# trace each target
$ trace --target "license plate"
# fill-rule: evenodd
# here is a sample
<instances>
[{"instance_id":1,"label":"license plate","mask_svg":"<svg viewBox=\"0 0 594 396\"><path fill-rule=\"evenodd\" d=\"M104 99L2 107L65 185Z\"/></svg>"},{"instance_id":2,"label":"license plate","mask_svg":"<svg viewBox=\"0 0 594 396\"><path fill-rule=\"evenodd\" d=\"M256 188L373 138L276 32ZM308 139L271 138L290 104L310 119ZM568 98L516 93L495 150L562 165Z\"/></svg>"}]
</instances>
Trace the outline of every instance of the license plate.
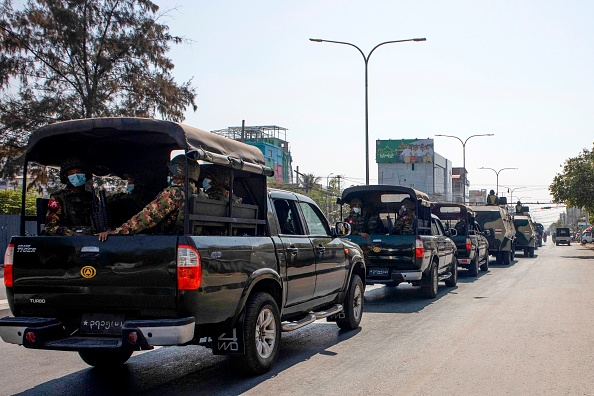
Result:
<instances>
[{"instance_id":1,"label":"license plate","mask_svg":"<svg viewBox=\"0 0 594 396\"><path fill-rule=\"evenodd\" d=\"M368 276L373 277L388 277L389 275L389 270L386 268L369 268Z\"/></svg>"},{"instance_id":2,"label":"license plate","mask_svg":"<svg viewBox=\"0 0 594 396\"><path fill-rule=\"evenodd\" d=\"M120 335L124 320L124 315L116 314L93 313L82 314L81 325L81 334L111 335Z\"/></svg>"}]
</instances>

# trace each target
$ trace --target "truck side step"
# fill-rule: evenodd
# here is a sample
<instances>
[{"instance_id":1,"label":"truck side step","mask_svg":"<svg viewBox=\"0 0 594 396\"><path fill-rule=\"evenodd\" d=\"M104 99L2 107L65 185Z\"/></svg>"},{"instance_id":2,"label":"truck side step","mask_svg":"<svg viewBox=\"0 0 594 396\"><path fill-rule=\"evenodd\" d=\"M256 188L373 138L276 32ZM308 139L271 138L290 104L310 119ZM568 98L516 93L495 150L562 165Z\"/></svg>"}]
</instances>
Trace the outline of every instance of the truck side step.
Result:
<instances>
[{"instance_id":1,"label":"truck side step","mask_svg":"<svg viewBox=\"0 0 594 396\"><path fill-rule=\"evenodd\" d=\"M452 276L452 272L448 272L446 273L445 273L439 276L439 281L446 280L444 279L448 279Z\"/></svg>"},{"instance_id":2,"label":"truck side step","mask_svg":"<svg viewBox=\"0 0 594 396\"><path fill-rule=\"evenodd\" d=\"M296 322L287 322L282 324L282 330L283 332L287 332L292 331L312 323L316 320L316 315L312 313L313 314L309 314L304 318Z\"/></svg>"},{"instance_id":3,"label":"truck side step","mask_svg":"<svg viewBox=\"0 0 594 396\"><path fill-rule=\"evenodd\" d=\"M339 313L343 311L343 308L341 304L337 304L325 311L315 312L316 319L321 319Z\"/></svg>"}]
</instances>

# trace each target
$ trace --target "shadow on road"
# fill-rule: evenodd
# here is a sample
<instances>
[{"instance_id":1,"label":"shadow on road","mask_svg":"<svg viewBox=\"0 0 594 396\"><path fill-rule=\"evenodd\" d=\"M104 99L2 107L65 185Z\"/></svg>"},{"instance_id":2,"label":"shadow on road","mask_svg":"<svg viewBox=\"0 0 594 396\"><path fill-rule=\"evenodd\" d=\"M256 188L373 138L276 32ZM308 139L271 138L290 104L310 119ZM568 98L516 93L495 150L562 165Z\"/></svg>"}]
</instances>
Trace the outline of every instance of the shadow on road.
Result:
<instances>
[{"instance_id":1,"label":"shadow on road","mask_svg":"<svg viewBox=\"0 0 594 396\"><path fill-rule=\"evenodd\" d=\"M280 354L277 362L271 371L259 376L249 376L237 371L229 357L212 355L208 349L196 346L176 347L167 347L133 356L125 365L113 370L103 371L92 368L87 369L41 384L17 395L86 395L91 396L128 395L159 396L175 394L176 396L191 395L236 395L246 392L265 380L278 375L288 368L307 360L317 354L340 357L328 349L360 333L360 329L349 331L341 331L335 323L320 322L289 333L282 333Z\"/></svg>"}]
</instances>

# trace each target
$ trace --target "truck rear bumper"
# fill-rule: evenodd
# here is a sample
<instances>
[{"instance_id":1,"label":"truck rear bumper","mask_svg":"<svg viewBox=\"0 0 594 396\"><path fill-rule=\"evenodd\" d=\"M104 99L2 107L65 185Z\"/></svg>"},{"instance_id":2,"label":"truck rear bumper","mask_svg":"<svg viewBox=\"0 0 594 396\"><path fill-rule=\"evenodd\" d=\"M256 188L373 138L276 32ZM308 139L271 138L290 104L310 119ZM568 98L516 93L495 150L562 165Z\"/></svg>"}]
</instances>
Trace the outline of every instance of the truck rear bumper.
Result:
<instances>
[{"instance_id":1,"label":"truck rear bumper","mask_svg":"<svg viewBox=\"0 0 594 396\"><path fill-rule=\"evenodd\" d=\"M387 277L373 276L371 270L367 276L366 282L370 284L383 284L397 282L397 283L418 281L422 279L422 272L419 270L409 270L405 271L399 270L401 271L394 271Z\"/></svg>"},{"instance_id":2,"label":"truck rear bumper","mask_svg":"<svg viewBox=\"0 0 594 396\"><path fill-rule=\"evenodd\" d=\"M135 350L148 350L156 346L182 345L191 341L194 337L195 320L193 317L170 319L142 320L130 320L123 323L121 334L117 335L67 335L61 320L53 318L16 317L5 317L0 319L0 338L7 343L22 345L28 348L39 349L75 351L89 349L116 349L125 348Z\"/></svg>"}]
</instances>

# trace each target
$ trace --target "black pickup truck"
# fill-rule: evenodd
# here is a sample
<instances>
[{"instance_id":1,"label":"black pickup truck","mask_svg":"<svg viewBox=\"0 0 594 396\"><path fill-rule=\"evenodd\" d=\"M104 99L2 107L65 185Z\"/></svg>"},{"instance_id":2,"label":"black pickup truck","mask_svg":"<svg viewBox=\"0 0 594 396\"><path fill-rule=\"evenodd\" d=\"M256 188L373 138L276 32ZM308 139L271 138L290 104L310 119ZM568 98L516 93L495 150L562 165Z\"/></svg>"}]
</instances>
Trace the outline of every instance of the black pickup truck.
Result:
<instances>
[{"instance_id":1,"label":"black pickup truck","mask_svg":"<svg viewBox=\"0 0 594 396\"><path fill-rule=\"evenodd\" d=\"M483 271L487 271L489 266L489 244L485 235L489 235L490 231L483 231L475 219L476 216L472 208L466 205L457 203L435 202L431 204L432 213L440 218L447 230L450 230L450 237L456 245L458 254L458 265L468 270L470 276L474 277L478 276L479 268Z\"/></svg>"},{"instance_id":2,"label":"black pickup truck","mask_svg":"<svg viewBox=\"0 0 594 396\"><path fill-rule=\"evenodd\" d=\"M155 193L167 186L167 161L181 150L190 161L198 161L202 170L198 186L209 170L228 172L231 192L228 199L216 200L186 190L182 232L175 235L156 234L112 235L103 243L95 236L25 236L25 220L43 222L43 214L30 218L22 214L21 235L12 237L5 257L4 278L8 302L13 315L0 319L0 336L6 342L36 349L75 351L91 366L109 366L125 363L134 351L149 350L156 346L201 345L212 349L213 353L232 355L239 367L251 373L263 373L271 368L279 353L281 331L291 331L322 318L336 322L341 329L357 329L362 317L366 271L361 251L357 245L341 238L349 233L349 226L340 222L331 227L322 212L310 198L296 193L266 188L266 178L274 173L265 163L262 153L255 147L178 123L138 118L100 118L70 121L49 125L32 133L26 153L25 169L36 164L55 167L62 158L82 153L87 162L111 177L134 173L139 166L150 179L143 182ZM285 231L277 216L282 206L289 209L290 231Z\"/></svg>"},{"instance_id":3,"label":"black pickup truck","mask_svg":"<svg viewBox=\"0 0 594 396\"><path fill-rule=\"evenodd\" d=\"M422 294L428 298L436 298L438 291L438 282L443 280L447 286L454 287L457 283L457 249L453 241L448 237L449 231L445 230L439 218L431 213L430 202L426 193L407 187L384 185L353 186L344 190L338 204L348 204L356 198L361 201L362 213L365 218L373 219L373 229L368 228L369 234L368 238L354 232L346 238L356 243L363 249L367 271L367 284L385 284L389 286L396 286L400 283L406 282L421 287ZM398 213L402 203L407 200L414 202L413 208L408 211L414 216L412 229L404 231L398 229Z\"/></svg>"}]
</instances>

